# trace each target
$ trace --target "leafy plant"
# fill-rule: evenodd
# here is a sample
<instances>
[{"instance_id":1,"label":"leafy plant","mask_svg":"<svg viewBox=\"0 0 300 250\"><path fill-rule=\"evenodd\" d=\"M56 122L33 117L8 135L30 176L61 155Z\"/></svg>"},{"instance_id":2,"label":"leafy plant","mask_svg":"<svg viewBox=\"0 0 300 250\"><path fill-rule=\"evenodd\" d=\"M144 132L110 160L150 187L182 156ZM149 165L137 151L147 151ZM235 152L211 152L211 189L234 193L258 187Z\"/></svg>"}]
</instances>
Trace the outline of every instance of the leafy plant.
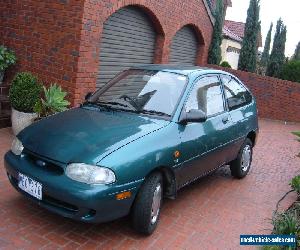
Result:
<instances>
[{"instance_id":1,"label":"leafy plant","mask_svg":"<svg viewBox=\"0 0 300 250\"><path fill-rule=\"evenodd\" d=\"M15 53L11 50L10 50L4 46L0 46L0 71L3 71L10 66L16 63L16 58Z\"/></svg>"},{"instance_id":2,"label":"leafy plant","mask_svg":"<svg viewBox=\"0 0 300 250\"><path fill-rule=\"evenodd\" d=\"M13 80L12 83L9 93L9 96L10 102L13 108L21 112L30 113L32 113L35 105L38 100L39 100L42 89L41 85L38 81L37 77L28 72L21 72L23 73L18 73Z\"/></svg>"},{"instance_id":3,"label":"leafy plant","mask_svg":"<svg viewBox=\"0 0 300 250\"><path fill-rule=\"evenodd\" d=\"M293 134L299 137L300 137L300 131L291 132L293 133ZM299 140L300 140L300 139L299 138Z\"/></svg>"},{"instance_id":4,"label":"leafy plant","mask_svg":"<svg viewBox=\"0 0 300 250\"><path fill-rule=\"evenodd\" d=\"M284 80L294 81L295 82L299 82L300 84L300 60L293 60L284 64L282 70L280 74L280 78Z\"/></svg>"},{"instance_id":5,"label":"leafy plant","mask_svg":"<svg viewBox=\"0 0 300 250\"><path fill-rule=\"evenodd\" d=\"M296 176L291 180L290 185L294 191L295 190L300 196L300 175Z\"/></svg>"},{"instance_id":6,"label":"leafy plant","mask_svg":"<svg viewBox=\"0 0 300 250\"><path fill-rule=\"evenodd\" d=\"M273 230L273 234L295 235L297 235L300 231L300 227L299 223L297 219L297 213L296 211L292 211L290 212L286 212L278 215L273 218L272 223L274 227Z\"/></svg>"},{"instance_id":7,"label":"leafy plant","mask_svg":"<svg viewBox=\"0 0 300 250\"><path fill-rule=\"evenodd\" d=\"M65 99L67 93L62 90L61 87L56 84L52 85L47 89L46 87L43 87L44 92L44 96L37 101L34 107L34 112L38 113L39 117L44 117L52 115L59 112L65 111L70 103L66 100Z\"/></svg>"},{"instance_id":8,"label":"leafy plant","mask_svg":"<svg viewBox=\"0 0 300 250\"><path fill-rule=\"evenodd\" d=\"M222 67L228 68L232 68L230 64L226 61L224 61L219 65Z\"/></svg>"}]
</instances>

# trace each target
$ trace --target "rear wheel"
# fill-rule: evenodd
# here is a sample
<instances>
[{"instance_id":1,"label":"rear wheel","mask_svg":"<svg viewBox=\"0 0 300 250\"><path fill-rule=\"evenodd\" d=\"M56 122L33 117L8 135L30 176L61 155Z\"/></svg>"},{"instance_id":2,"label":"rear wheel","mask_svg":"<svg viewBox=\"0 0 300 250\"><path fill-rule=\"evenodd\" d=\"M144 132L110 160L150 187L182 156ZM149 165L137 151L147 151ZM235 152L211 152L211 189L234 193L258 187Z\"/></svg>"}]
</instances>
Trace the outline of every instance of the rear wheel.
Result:
<instances>
[{"instance_id":1,"label":"rear wheel","mask_svg":"<svg viewBox=\"0 0 300 250\"><path fill-rule=\"evenodd\" d=\"M160 173L154 173L147 178L141 188L137 196L134 204L132 210L132 223L135 230L143 234L148 235L152 234L156 227L158 223L160 214L161 207L163 194L163 188L162 177Z\"/></svg>"},{"instance_id":2,"label":"rear wheel","mask_svg":"<svg viewBox=\"0 0 300 250\"><path fill-rule=\"evenodd\" d=\"M244 178L248 173L250 169L252 161L252 155L253 149L252 151L253 145L250 139L246 138L246 139L242 146L236 159L230 163L231 175L237 178Z\"/></svg>"}]
</instances>

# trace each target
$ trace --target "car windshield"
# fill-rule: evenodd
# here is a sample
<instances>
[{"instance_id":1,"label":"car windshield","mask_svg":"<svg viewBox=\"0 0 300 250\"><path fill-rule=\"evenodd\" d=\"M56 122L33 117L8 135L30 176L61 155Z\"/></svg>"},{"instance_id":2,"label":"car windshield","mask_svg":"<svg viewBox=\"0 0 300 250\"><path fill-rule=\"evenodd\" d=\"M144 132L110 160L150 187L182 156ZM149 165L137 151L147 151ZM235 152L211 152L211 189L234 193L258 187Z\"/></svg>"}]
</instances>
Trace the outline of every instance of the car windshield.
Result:
<instances>
[{"instance_id":1,"label":"car windshield","mask_svg":"<svg viewBox=\"0 0 300 250\"><path fill-rule=\"evenodd\" d=\"M132 69L123 72L111 80L102 88L97 91L87 102L91 104L102 106L109 109L116 109L122 111L126 111L154 115L167 116L171 117L176 107L187 81L187 77L183 75L163 71L143 70Z\"/></svg>"}]
</instances>

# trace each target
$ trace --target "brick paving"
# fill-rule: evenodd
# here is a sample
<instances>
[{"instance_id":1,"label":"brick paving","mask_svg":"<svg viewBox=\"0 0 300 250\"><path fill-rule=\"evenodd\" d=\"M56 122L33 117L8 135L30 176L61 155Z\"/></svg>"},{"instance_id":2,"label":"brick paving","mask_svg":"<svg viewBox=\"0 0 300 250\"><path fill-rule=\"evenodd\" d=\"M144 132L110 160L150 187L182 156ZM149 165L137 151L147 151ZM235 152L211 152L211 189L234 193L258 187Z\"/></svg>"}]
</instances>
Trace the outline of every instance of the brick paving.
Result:
<instances>
[{"instance_id":1,"label":"brick paving","mask_svg":"<svg viewBox=\"0 0 300 250\"><path fill-rule=\"evenodd\" d=\"M255 149L252 168L248 176L242 180L233 179L227 167L219 170L213 174L196 182L180 191L176 201L166 200L163 207L160 223L155 233L149 237L144 237L137 234L131 229L128 218L124 218L111 223L92 225L80 223L54 215L23 197L10 186L3 167L3 155L9 149L12 138L9 129L0 129L0 249L157 249L239 249L239 234L258 234L269 233L271 228L270 219L276 203L285 192L289 190L288 182L292 177L300 172L300 158L296 157L300 149L300 144L290 132L300 129L300 124L285 124L281 122L265 120L260 120L260 133L258 143ZM285 202L284 206L290 205L295 198L292 194Z\"/></svg>"}]
</instances>

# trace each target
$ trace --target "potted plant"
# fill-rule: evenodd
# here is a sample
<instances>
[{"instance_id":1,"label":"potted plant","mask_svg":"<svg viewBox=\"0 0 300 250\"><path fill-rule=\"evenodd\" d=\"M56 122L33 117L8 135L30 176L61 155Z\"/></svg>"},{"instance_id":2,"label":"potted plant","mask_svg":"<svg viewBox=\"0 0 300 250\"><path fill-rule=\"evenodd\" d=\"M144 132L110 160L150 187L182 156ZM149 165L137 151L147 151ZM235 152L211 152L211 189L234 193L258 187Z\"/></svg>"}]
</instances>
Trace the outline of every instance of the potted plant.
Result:
<instances>
[{"instance_id":1,"label":"potted plant","mask_svg":"<svg viewBox=\"0 0 300 250\"><path fill-rule=\"evenodd\" d=\"M0 85L2 84L4 76L5 70L10 66L15 64L16 62L16 57L14 53L14 52L3 46L0 46Z\"/></svg>"},{"instance_id":2,"label":"potted plant","mask_svg":"<svg viewBox=\"0 0 300 250\"><path fill-rule=\"evenodd\" d=\"M37 113L34 113L33 109L40 97L42 89L41 85L38 81L37 77L27 72L23 72L17 74L12 83L9 93L9 98L12 108L12 113L11 117L12 123L12 129L15 135L16 135L22 130L34 122L34 119L38 117Z\"/></svg>"},{"instance_id":3,"label":"potted plant","mask_svg":"<svg viewBox=\"0 0 300 250\"><path fill-rule=\"evenodd\" d=\"M34 107L34 111L38 114L39 119L52 115L59 112L65 111L69 105L70 104L65 98L68 94L62 90L61 87L56 84L52 84L49 88L43 87L43 97L39 99L36 103Z\"/></svg>"}]
</instances>

